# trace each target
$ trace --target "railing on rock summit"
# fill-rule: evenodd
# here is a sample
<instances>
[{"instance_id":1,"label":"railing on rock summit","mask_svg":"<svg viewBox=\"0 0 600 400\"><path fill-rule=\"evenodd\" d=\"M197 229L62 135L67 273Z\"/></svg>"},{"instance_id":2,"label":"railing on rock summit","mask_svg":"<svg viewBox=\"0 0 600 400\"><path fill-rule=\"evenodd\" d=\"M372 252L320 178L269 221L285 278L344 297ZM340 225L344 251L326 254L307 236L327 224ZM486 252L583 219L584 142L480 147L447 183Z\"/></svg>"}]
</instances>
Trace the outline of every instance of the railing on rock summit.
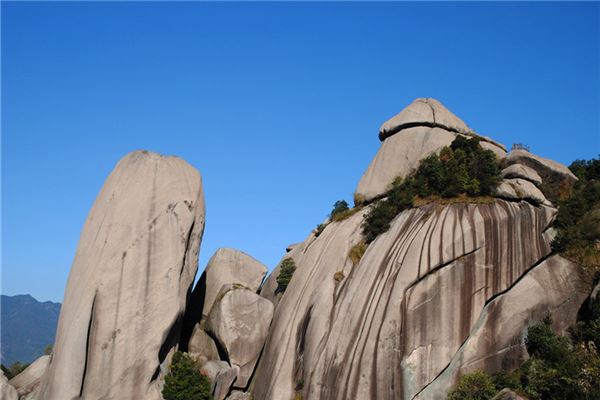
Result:
<instances>
[{"instance_id":1,"label":"railing on rock summit","mask_svg":"<svg viewBox=\"0 0 600 400\"><path fill-rule=\"evenodd\" d=\"M514 143L512 146L512 150L524 150L529 152L530 151L530 147L527 145L520 143Z\"/></svg>"}]
</instances>

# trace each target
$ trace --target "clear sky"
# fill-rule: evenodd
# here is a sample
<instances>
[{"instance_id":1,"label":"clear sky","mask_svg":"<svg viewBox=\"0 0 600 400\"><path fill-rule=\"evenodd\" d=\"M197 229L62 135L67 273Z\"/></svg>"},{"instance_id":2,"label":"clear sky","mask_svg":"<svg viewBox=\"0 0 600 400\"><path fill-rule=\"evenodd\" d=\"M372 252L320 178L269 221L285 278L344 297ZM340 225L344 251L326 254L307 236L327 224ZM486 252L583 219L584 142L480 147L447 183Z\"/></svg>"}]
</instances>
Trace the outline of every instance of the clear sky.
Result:
<instances>
[{"instance_id":1,"label":"clear sky","mask_svg":"<svg viewBox=\"0 0 600 400\"><path fill-rule=\"evenodd\" d=\"M329 213L334 200L351 200L356 184L380 145L377 136L379 125L418 97L436 97L474 129L509 146L515 142L527 143L536 154L566 163L578 158L591 158L600 154L599 123L599 3L316 3L2 3L2 294L29 293L40 300L61 301L83 222L107 175L122 156L138 148L183 157L202 172L207 206L207 223L201 250L200 271L217 247L236 247L252 255L272 268L283 255L288 244L300 241Z\"/></svg>"}]
</instances>

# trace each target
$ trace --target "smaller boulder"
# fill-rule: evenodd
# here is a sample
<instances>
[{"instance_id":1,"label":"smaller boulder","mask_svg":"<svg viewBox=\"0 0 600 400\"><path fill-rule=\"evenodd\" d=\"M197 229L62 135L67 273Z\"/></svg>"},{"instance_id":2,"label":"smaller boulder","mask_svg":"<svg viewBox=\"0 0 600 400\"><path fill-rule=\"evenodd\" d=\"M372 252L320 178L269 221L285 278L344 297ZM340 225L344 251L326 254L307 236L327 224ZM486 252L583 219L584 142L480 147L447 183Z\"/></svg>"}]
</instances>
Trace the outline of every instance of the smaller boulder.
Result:
<instances>
[{"instance_id":1,"label":"smaller boulder","mask_svg":"<svg viewBox=\"0 0 600 400\"><path fill-rule=\"evenodd\" d=\"M224 285L233 284L237 284L242 285L255 292L258 290L269 268L264 265L250 256L238 250L229 248L219 248L209 261L205 271L206 277L206 291L202 314L205 316L209 314L219 291Z\"/></svg>"},{"instance_id":2,"label":"smaller boulder","mask_svg":"<svg viewBox=\"0 0 600 400\"><path fill-rule=\"evenodd\" d=\"M51 356L45 355L40 357L32 363L24 370L19 374L11 379L9 383L16 389L19 396L24 396L34 391L39 385L42 378L46 372L50 364Z\"/></svg>"},{"instance_id":3,"label":"smaller boulder","mask_svg":"<svg viewBox=\"0 0 600 400\"><path fill-rule=\"evenodd\" d=\"M5 400L18 400L18 396L17 391L13 386L9 384L7 379L2 371L0 371L0 399Z\"/></svg>"},{"instance_id":4,"label":"smaller boulder","mask_svg":"<svg viewBox=\"0 0 600 400\"><path fill-rule=\"evenodd\" d=\"M498 197L510 200L526 200L538 204L551 205L546 199L543 193L532 183L523 179L517 178L515 179L504 179L496 189L496 194Z\"/></svg>"},{"instance_id":5,"label":"smaller boulder","mask_svg":"<svg viewBox=\"0 0 600 400\"><path fill-rule=\"evenodd\" d=\"M515 163L502 170L502 176L505 178L521 178L529 181L533 183L537 186L541 185L542 179L538 173L534 169L518 163Z\"/></svg>"},{"instance_id":6,"label":"smaller boulder","mask_svg":"<svg viewBox=\"0 0 600 400\"><path fill-rule=\"evenodd\" d=\"M214 383L213 396L214 400L223 400L227 395L232 385L238 376L239 368L235 365L227 369L220 371L217 375Z\"/></svg>"},{"instance_id":7,"label":"smaller boulder","mask_svg":"<svg viewBox=\"0 0 600 400\"><path fill-rule=\"evenodd\" d=\"M535 170L541 177L545 181L551 181L555 182L564 181L569 184L573 184L579 179L564 165L555 161L537 156L525 150L517 149L519 150L512 150L508 155L505 162L509 165L516 164L521 164L529 167Z\"/></svg>"},{"instance_id":8,"label":"smaller boulder","mask_svg":"<svg viewBox=\"0 0 600 400\"><path fill-rule=\"evenodd\" d=\"M218 374L227 370L231 367L226 361L215 360L204 363L200 369L200 373L205 376L209 378L212 383L214 387L216 380Z\"/></svg>"},{"instance_id":9,"label":"smaller boulder","mask_svg":"<svg viewBox=\"0 0 600 400\"><path fill-rule=\"evenodd\" d=\"M251 393L234 390L229 396L226 400L250 400L253 398L252 397Z\"/></svg>"},{"instance_id":10,"label":"smaller boulder","mask_svg":"<svg viewBox=\"0 0 600 400\"><path fill-rule=\"evenodd\" d=\"M193 331L188 347L188 352L193 359L208 361L215 360L219 360L219 354L214 340L202 329L201 324L196 324Z\"/></svg>"},{"instance_id":11,"label":"smaller boulder","mask_svg":"<svg viewBox=\"0 0 600 400\"><path fill-rule=\"evenodd\" d=\"M274 310L273 304L268 300L245 288L234 285L226 285L220 292L208 317L206 328L216 339L221 347L225 350L232 366L238 366L240 370L234 386L238 388L245 388L253 371L267 336Z\"/></svg>"}]
</instances>

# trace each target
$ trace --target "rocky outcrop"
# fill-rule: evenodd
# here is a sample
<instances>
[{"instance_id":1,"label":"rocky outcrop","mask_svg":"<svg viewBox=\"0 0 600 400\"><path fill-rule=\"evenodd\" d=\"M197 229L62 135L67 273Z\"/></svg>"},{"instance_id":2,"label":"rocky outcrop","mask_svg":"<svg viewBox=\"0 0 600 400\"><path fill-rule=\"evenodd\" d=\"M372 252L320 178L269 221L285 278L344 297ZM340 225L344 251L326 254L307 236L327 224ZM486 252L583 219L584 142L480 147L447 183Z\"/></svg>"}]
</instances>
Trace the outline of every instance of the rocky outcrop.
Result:
<instances>
[{"instance_id":1,"label":"rocky outcrop","mask_svg":"<svg viewBox=\"0 0 600 400\"><path fill-rule=\"evenodd\" d=\"M553 314L554 328L559 332L566 333L567 328L574 323L580 306L590 292L589 278L573 263L559 256L553 256L541 262L514 284L511 289L500 294L487 304L477 321L472 332L441 374L419 393L416 399L445 399L446 390L452 386L460 374L468 373L478 370L485 370L491 373L497 372L503 368L508 369L516 368L528 358L524 342L528 325L540 322L548 311Z\"/></svg>"},{"instance_id":2,"label":"rocky outcrop","mask_svg":"<svg viewBox=\"0 0 600 400\"><path fill-rule=\"evenodd\" d=\"M291 252L298 268L277 308L255 379L254 395L256 399L286 398L293 395L298 382L303 382L301 391L305 397L335 399L351 398L406 399L423 388L443 370L466 339L488 301L511 286L534 265L550 252L549 242L543 233L554 216L555 210L522 202L515 203L499 200L492 204L457 204L441 207L432 204L403 212L394 220L391 229L372 243L358 264L353 266L347 255L351 247L361 240L361 226L366 209L341 222L332 223L316 238L311 234L304 245ZM411 382L403 378L410 362L423 372ZM338 283L332 278L337 271L343 271L344 279Z\"/></svg>"},{"instance_id":3,"label":"rocky outcrop","mask_svg":"<svg viewBox=\"0 0 600 400\"><path fill-rule=\"evenodd\" d=\"M527 180L531 182L537 186L541 185L542 179L538 173L533 169L522 164L516 163L509 166L502 170L502 176L506 178L519 178Z\"/></svg>"},{"instance_id":4,"label":"rocky outcrop","mask_svg":"<svg viewBox=\"0 0 600 400\"><path fill-rule=\"evenodd\" d=\"M463 121L453 114L436 99L428 98L418 98L396 115L382 124L379 131L379 139L382 141L402 130L416 126L424 126L441 128L447 131L459 133L468 134L472 132Z\"/></svg>"},{"instance_id":5,"label":"rocky outcrop","mask_svg":"<svg viewBox=\"0 0 600 400\"><path fill-rule=\"evenodd\" d=\"M224 248L219 248L209 261L205 271L207 284L205 297L203 307L203 315L207 317L213 305L218 293L224 285L237 284L244 286L251 290L256 292L259 288L267 272L267 267L250 256L236 249Z\"/></svg>"},{"instance_id":6,"label":"rocky outcrop","mask_svg":"<svg viewBox=\"0 0 600 400\"><path fill-rule=\"evenodd\" d=\"M16 389L19 396L25 396L37 390L39 385L51 362L51 356L48 355L44 355L33 362L23 371L8 382Z\"/></svg>"},{"instance_id":7,"label":"rocky outcrop","mask_svg":"<svg viewBox=\"0 0 600 400\"><path fill-rule=\"evenodd\" d=\"M501 182L496 191L496 195L499 197L510 200L526 200L536 204L541 204L552 205L546 199L543 193L531 182L527 180L519 178L512 179L505 179Z\"/></svg>"},{"instance_id":8,"label":"rocky outcrop","mask_svg":"<svg viewBox=\"0 0 600 400\"><path fill-rule=\"evenodd\" d=\"M16 390L13 386L9 384L7 379L5 376L3 371L0 371L0 399L5 400L18 400L18 395Z\"/></svg>"},{"instance_id":9,"label":"rocky outcrop","mask_svg":"<svg viewBox=\"0 0 600 400\"><path fill-rule=\"evenodd\" d=\"M564 165L549 159L543 158L521 149L511 150L506 159L507 165L518 164L524 165L531 168L536 171L543 180L549 182L560 182L564 181L568 184L572 184L579 179Z\"/></svg>"},{"instance_id":10,"label":"rocky outcrop","mask_svg":"<svg viewBox=\"0 0 600 400\"><path fill-rule=\"evenodd\" d=\"M217 297L206 322L208 331L214 336L221 347L226 353L231 365L239 367L239 372L234 386L238 388L246 388L264 344L273 314L273 306L271 302L261 297L252 291L240 286L231 285L224 287Z\"/></svg>"},{"instance_id":11,"label":"rocky outcrop","mask_svg":"<svg viewBox=\"0 0 600 400\"><path fill-rule=\"evenodd\" d=\"M434 153L438 152L445 146L450 145L457 135L480 137L483 148L493 150L499 160L507 156L504 147L490 139L477 135L468 128L465 123L453 114L438 101L434 99L418 99L393 118L385 122L380 129L379 137L383 142L378 152L359 182L355 192L355 203L360 204L378 198L387 192L396 178L403 178L409 174L417 167L420 160Z\"/></svg>"},{"instance_id":12,"label":"rocky outcrop","mask_svg":"<svg viewBox=\"0 0 600 400\"><path fill-rule=\"evenodd\" d=\"M222 400L226 397L229 392L232 385L238 376L239 372L239 367L235 365L219 372L216 377L214 383L213 396L214 400Z\"/></svg>"},{"instance_id":13,"label":"rocky outcrop","mask_svg":"<svg viewBox=\"0 0 600 400\"><path fill-rule=\"evenodd\" d=\"M227 398L227 400L252 400L252 397L250 393L239 391L232 391L232 392Z\"/></svg>"},{"instance_id":14,"label":"rocky outcrop","mask_svg":"<svg viewBox=\"0 0 600 400\"><path fill-rule=\"evenodd\" d=\"M200 175L194 168L179 158L138 151L124 157L109 176L95 202L84 226L67 285L60 317L52 362L42 385L41 398L45 400L59 400L79 398L107 400L129 398L159 399L157 383L160 373L160 368L171 348L177 344L181 320L197 267L199 246L204 226L204 201Z\"/></svg>"}]
</instances>

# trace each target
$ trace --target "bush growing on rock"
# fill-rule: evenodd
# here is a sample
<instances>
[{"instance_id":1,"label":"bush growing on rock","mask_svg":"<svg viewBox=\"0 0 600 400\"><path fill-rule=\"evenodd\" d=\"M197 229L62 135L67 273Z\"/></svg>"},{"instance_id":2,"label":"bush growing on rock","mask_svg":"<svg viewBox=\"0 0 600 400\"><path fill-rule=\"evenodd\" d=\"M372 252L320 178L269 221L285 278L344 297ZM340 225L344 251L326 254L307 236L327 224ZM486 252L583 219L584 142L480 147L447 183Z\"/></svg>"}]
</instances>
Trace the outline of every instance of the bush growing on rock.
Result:
<instances>
[{"instance_id":1,"label":"bush growing on rock","mask_svg":"<svg viewBox=\"0 0 600 400\"><path fill-rule=\"evenodd\" d=\"M390 222L402 211L413 206L416 197L423 198L439 197L450 198L461 196L488 196L493 193L501 180L500 168L493 152L482 148L478 138L466 138L462 136L457 136L450 146L442 149L439 155L433 154L421 161L416 171L402 180L396 180L384 199L375 204L366 217L363 226L363 234L367 243L371 242L380 234L388 230Z\"/></svg>"},{"instance_id":2,"label":"bush growing on rock","mask_svg":"<svg viewBox=\"0 0 600 400\"><path fill-rule=\"evenodd\" d=\"M291 280L296 269L295 263L293 259L288 257L282 261L279 274L276 279L278 286L275 293L284 293Z\"/></svg>"},{"instance_id":3,"label":"bush growing on rock","mask_svg":"<svg viewBox=\"0 0 600 400\"><path fill-rule=\"evenodd\" d=\"M449 400L490 400L496 393L496 389L490 376L486 373L482 371L477 371L472 373L463 375L460 377L456 387L449 392L447 398Z\"/></svg>"},{"instance_id":4,"label":"bush growing on rock","mask_svg":"<svg viewBox=\"0 0 600 400\"><path fill-rule=\"evenodd\" d=\"M552 249L579 264L591 269L600 270L600 249L598 245L600 238L600 158L587 161L579 160L572 163L570 167L573 173L579 177L579 181L574 186L570 196L558 201L559 212L555 224L558 232L552 243Z\"/></svg>"},{"instance_id":5,"label":"bush growing on rock","mask_svg":"<svg viewBox=\"0 0 600 400\"><path fill-rule=\"evenodd\" d=\"M162 392L164 400L208 400L212 399L211 392L211 383L208 377L201 375L198 367L196 363L188 354L180 352L176 352L173 356L169 372L165 377L165 382Z\"/></svg>"}]
</instances>

